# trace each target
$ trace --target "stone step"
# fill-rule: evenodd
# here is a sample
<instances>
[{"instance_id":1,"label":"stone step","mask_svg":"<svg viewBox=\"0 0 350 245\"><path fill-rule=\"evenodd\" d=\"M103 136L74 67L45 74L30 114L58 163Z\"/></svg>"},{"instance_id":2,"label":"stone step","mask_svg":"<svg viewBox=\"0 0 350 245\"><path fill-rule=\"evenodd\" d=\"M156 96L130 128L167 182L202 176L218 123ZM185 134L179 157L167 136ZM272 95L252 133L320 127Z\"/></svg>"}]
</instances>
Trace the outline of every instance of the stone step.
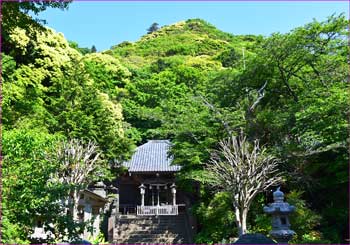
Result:
<instances>
[{"instance_id":1,"label":"stone step","mask_svg":"<svg viewBox=\"0 0 350 245\"><path fill-rule=\"evenodd\" d=\"M187 233L181 232L175 232L173 233L152 233L148 234L138 233L126 234L124 233L120 234L116 234L114 235L115 239L122 239L136 237L140 238L145 237L167 237L182 236L182 237Z\"/></svg>"},{"instance_id":2,"label":"stone step","mask_svg":"<svg viewBox=\"0 0 350 245\"><path fill-rule=\"evenodd\" d=\"M131 224L143 227L155 227L159 226L158 227L162 226L165 227L169 227L181 225L183 224L183 222L171 223L155 224L149 223L151 224L143 223L134 223L130 222L129 224L122 224L118 223L117 222L116 227L122 227L127 226Z\"/></svg>"},{"instance_id":3,"label":"stone step","mask_svg":"<svg viewBox=\"0 0 350 245\"><path fill-rule=\"evenodd\" d=\"M125 230L120 231L116 231L115 234L117 235L121 235L122 233L137 234L171 234L184 233L187 231L184 229L178 228L175 228L171 229L163 229L145 230L141 230L137 229L132 230L128 230L128 232L125 232Z\"/></svg>"},{"instance_id":4,"label":"stone step","mask_svg":"<svg viewBox=\"0 0 350 245\"><path fill-rule=\"evenodd\" d=\"M153 229L138 229L130 230L129 228L129 231L134 231L138 233L139 234L159 234L181 232L185 232L185 229L180 227L174 227L170 229L159 228ZM116 230L116 234L120 234L121 232L126 230L126 229L124 230Z\"/></svg>"},{"instance_id":5,"label":"stone step","mask_svg":"<svg viewBox=\"0 0 350 245\"><path fill-rule=\"evenodd\" d=\"M147 226L151 227L150 226L154 227L159 226L168 227L181 225L180 226L184 223L183 222L167 223L137 223L129 222L131 223L117 223L115 227L120 227L129 226L127 225L132 224L140 226Z\"/></svg>"},{"instance_id":6,"label":"stone step","mask_svg":"<svg viewBox=\"0 0 350 245\"><path fill-rule=\"evenodd\" d=\"M113 236L114 238L112 242L122 244L166 244L185 243L189 243L187 238L186 223L186 217L181 214L177 216L137 216L127 215L119 216L116 222L116 228Z\"/></svg>"},{"instance_id":7,"label":"stone step","mask_svg":"<svg viewBox=\"0 0 350 245\"><path fill-rule=\"evenodd\" d=\"M136 235L146 235L144 236L153 235L171 235L179 233L183 233L185 231L179 230L170 230L172 231L166 230L162 230L144 231L140 231L138 230L131 233L128 233L129 236ZM119 231L115 232L115 236L124 236L122 235L127 233L126 232L122 232Z\"/></svg>"},{"instance_id":8,"label":"stone step","mask_svg":"<svg viewBox=\"0 0 350 245\"><path fill-rule=\"evenodd\" d=\"M154 229L160 227L158 228L170 229L174 227L181 226L179 227L183 226L183 223L169 224L139 224L132 223L128 224L125 224L121 225L117 224L116 227L118 229L122 229L130 227L130 226L135 227L139 227L145 230L150 229Z\"/></svg>"},{"instance_id":9,"label":"stone step","mask_svg":"<svg viewBox=\"0 0 350 245\"><path fill-rule=\"evenodd\" d=\"M131 235L128 237L133 238L141 238L139 239L144 238L168 238L172 237L177 234L142 234L136 233Z\"/></svg>"},{"instance_id":10,"label":"stone step","mask_svg":"<svg viewBox=\"0 0 350 245\"><path fill-rule=\"evenodd\" d=\"M174 230L170 231L164 230L157 230L159 231L154 231L146 233L147 232L143 233L139 231L125 232L126 231L119 232L119 231L114 233L114 237L130 237L134 235L146 236L151 235L180 235L187 234L186 231L182 230Z\"/></svg>"},{"instance_id":11,"label":"stone step","mask_svg":"<svg viewBox=\"0 0 350 245\"><path fill-rule=\"evenodd\" d=\"M174 215L170 216L119 216L118 220L166 220L170 219L174 220L179 219L179 220L183 218L181 217L184 217L184 215Z\"/></svg>"},{"instance_id":12,"label":"stone step","mask_svg":"<svg viewBox=\"0 0 350 245\"><path fill-rule=\"evenodd\" d=\"M147 240L153 243L154 244L162 240L165 241L165 240L169 241L173 241L176 240L186 242L188 243L187 239L183 238L185 237L171 236L129 236L131 237L127 237L115 238L114 243L129 243L137 241L142 242L142 241L144 242Z\"/></svg>"},{"instance_id":13,"label":"stone step","mask_svg":"<svg viewBox=\"0 0 350 245\"><path fill-rule=\"evenodd\" d=\"M182 221L182 219L180 218L168 218L166 219L119 219L119 222L131 222L129 221L138 222L149 222L156 223L167 222L171 222Z\"/></svg>"},{"instance_id":14,"label":"stone step","mask_svg":"<svg viewBox=\"0 0 350 245\"><path fill-rule=\"evenodd\" d=\"M156 238L152 237L148 237L138 238L140 237L135 238L131 237L132 238L124 239L118 239L114 242L121 243L126 243L130 244L131 243L143 243L147 242L155 244L160 243L182 243L188 243L185 239L181 238L174 237L170 238L164 237L160 237Z\"/></svg>"},{"instance_id":15,"label":"stone step","mask_svg":"<svg viewBox=\"0 0 350 245\"><path fill-rule=\"evenodd\" d=\"M124 224L117 223L115 227L117 227L121 228L127 226L129 226L131 224L136 225L142 227L165 227L182 226L183 224L183 222L169 223L153 224L155 223L135 223L132 222L128 223L122 223Z\"/></svg>"},{"instance_id":16,"label":"stone step","mask_svg":"<svg viewBox=\"0 0 350 245\"><path fill-rule=\"evenodd\" d=\"M156 240L158 241L149 240L145 239L147 240L132 240L121 242L118 243L121 244L182 244L180 243L184 244L187 242L178 241L174 242L176 241L170 240Z\"/></svg>"},{"instance_id":17,"label":"stone step","mask_svg":"<svg viewBox=\"0 0 350 245\"><path fill-rule=\"evenodd\" d=\"M145 230L150 229L154 229L159 227L160 228L170 229L174 227L183 227L183 225L182 223L176 224L166 224L162 225L156 224L137 224L129 223L131 224L116 225L116 228L122 229L125 228L133 227L137 227L141 228Z\"/></svg>"},{"instance_id":18,"label":"stone step","mask_svg":"<svg viewBox=\"0 0 350 245\"><path fill-rule=\"evenodd\" d=\"M176 238L172 237L174 238L137 238L119 239L115 240L114 243L121 244L135 244L146 243L157 244L162 243L173 244L177 244L181 243L183 244L187 244L189 243L186 239L182 238Z\"/></svg>"},{"instance_id":19,"label":"stone step","mask_svg":"<svg viewBox=\"0 0 350 245\"><path fill-rule=\"evenodd\" d=\"M155 216L137 216L139 217L127 218L119 218L119 220L148 220L152 221L171 220L169 219L174 220L181 220L181 218L179 218L183 216L158 216L159 217Z\"/></svg>"}]
</instances>

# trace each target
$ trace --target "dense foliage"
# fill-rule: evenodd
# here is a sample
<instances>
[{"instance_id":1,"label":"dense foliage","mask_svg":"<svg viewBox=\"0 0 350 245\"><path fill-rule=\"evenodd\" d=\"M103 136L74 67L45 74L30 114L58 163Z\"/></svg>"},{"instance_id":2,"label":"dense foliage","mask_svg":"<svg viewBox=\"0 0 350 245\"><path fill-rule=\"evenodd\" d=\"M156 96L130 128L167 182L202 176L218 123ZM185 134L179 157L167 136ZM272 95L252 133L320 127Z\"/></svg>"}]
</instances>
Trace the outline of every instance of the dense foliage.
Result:
<instances>
[{"instance_id":1,"label":"dense foliage","mask_svg":"<svg viewBox=\"0 0 350 245\"><path fill-rule=\"evenodd\" d=\"M5 154L3 168L3 200L2 205L4 217L3 228L3 239L9 243L25 242L28 238L26 235L34 222L35 216L29 215L35 213L44 213L49 215L48 220L52 220L56 215L59 208L56 203L61 194L60 187L55 185L47 185L47 181L55 168L54 164L49 163L45 157L46 152L53 148L57 137L40 131L15 129L5 133L3 139L3 154ZM28 176L36 176L33 178Z\"/></svg>"},{"instance_id":2,"label":"dense foliage","mask_svg":"<svg viewBox=\"0 0 350 245\"><path fill-rule=\"evenodd\" d=\"M52 30L42 27L25 14L26 10L42 11L47 7L65 8L68 4L39 2L20 5L3 4L3 17L20 15L24 19L15 24L8 18L3 27L3 39L7 46L2 54L3 101L3 224L3 242L10 243L25 241L34 219L37 215L47 217L56 206L52 206L54 201L65 193L64 186L46 186L47 176L57 171L57 167L45 158L46 152L57 152L59 140L72 138L94 141L102 152L102 157L110 163L116 163L130 156L135 143L139 144L149 139L172 139L174 162L183 166L178 178L181 185L189 190L193 179L200 180L203 185L193 213L198 217L199 231L196 241L210 243L225 241L237 236L232 201L227 193L214 193L207 183L205 165L221 139L244 132L250 142L258 138L269 152L281 159L280 170L289 173L282 188L299 210L291 221L297 233L296 243L342 242L349 236L347 227L348 209L348 163L347 136L349 108L349 86L347 80L347 55L349 51L346 40L348 24L344 16L332 16L322 22L315 21L284 34L275 33L267 37L249 35L237 36L222 32L203 20L193 19L155 29L135 43L123 42L102 53L96 53L94 49L85 49ZM270 192L256 196L248 217L248 230L268 234L270 220L263 214L262 206L270 201Z\"/></svg>"},{"instance_id":3,"label":"dense foliage","mask_svg":"<svg viewBox=\"0 0 350 245\"><path fill-rule=\"evenodd\" d=\"M38 219L45 220L46 224L55 224L55 230L52 231L57 242L63 239L74 239L83 228L68 216L59 214L64 213L58 202L68 195L70 189L75 187L62 183L50 182L53 176L58 173L61 168L59 161L48 160L48 156L53 155L59 150L62 140L69 139L79 139L84 142L91 141L95 142L100 148L107 167L97 175L102 180L110 177L115 166L114 162L128 158L134 146L133 141L128 132L130 127L123 119L122 110L118 96L121 92L130 75L129 71L111 56L95 53L88 54L84 56L70 45L63 35L45 27L35 28L31 24L23 26L18 25L7 29L6 43L12 48L2 53L3 109L2 113L3 131L3 203L2 215L4 223L2 241L6 243L23 242L27 240L33 226ZM26 5L41 6L37 3L23 3ZM42 6L50 6L43 2Z\"/></svg>"},{"instance_id":4,"label":"dense foliage","mask_svg":"<svg viewBox=\"0 0 350 245\"><path fill-rule=\"evenodd\" d=\"M317 242L340 242L347 237L347 197L348 173L347 169L348 155L347 147L348 109L347 56L348 50L346 39L348 23L342 15L330 17L322 22L315 21L284 34L275 33L268 37L254 36L234 36L220 31L204 21L195 19L164 27L143 37L135 43L122 43L105 52L121 60L132 71L131 82L126 87L128 92L122 102L126 120L136 128L143 141L152 138L170 138L174 144L173 151L175 162L183 166L183 171L178 176L185 186L189 179L201 179L204 185L208 179L202 170L213 149L217 149L219 140L231 134L237 134L244 130L249 140L260 139L272 153L282 160L280 170L288 172L287 178L282 188L285 192L299 193L295 198L301 204L305 199L307 204L299 205L301 210L297 215L308 213L318 217L311 228L299 229L295 242ZM200 218L201 231L197 241L206 241L219 242L235 235L231 233L223 234L219 237L209 235L203 240L203 234L211 229L223 231L224 227ZM202 198L199 202L204 204L199 217L207 217L203 213L210 203L211 199ZM264 217L261 207L253 210L251 216ZM256 221L251 218L249 230L258 230ZM267 234L269 230L261 228L261 232ZM212 211L208 208L208 218ZM207 194L212 192L206 189Z\"/></svg>"}]
</instances>

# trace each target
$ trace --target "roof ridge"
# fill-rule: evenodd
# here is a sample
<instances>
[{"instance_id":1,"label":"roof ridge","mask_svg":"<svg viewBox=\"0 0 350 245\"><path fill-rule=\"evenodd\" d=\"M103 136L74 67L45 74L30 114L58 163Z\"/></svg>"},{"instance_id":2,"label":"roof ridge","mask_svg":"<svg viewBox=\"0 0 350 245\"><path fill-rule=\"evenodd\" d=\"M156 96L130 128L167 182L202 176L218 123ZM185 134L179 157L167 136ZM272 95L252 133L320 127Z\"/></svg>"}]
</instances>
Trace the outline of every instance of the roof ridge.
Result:
<instances>
[{"instance_id":1,"label":"roof ridge","mask_svg":"<svg viewBox=\"0 0 350 245\"><path fill-rule=\"evenodd\" d=\"M170 140L168 139L150 139L152 140L148 140L147 144L149 142L170 142Z\"/></svg>"}]
</instances>

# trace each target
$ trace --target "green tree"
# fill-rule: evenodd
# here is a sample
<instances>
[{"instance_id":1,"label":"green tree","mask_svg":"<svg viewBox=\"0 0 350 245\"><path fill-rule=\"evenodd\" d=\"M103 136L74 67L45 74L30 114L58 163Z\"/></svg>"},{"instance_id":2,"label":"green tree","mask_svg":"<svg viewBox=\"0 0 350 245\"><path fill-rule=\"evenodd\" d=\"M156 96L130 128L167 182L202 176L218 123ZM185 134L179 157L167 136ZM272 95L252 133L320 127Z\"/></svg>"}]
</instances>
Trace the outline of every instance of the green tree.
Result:
<instances>
[{"instance_id":1,"label":"green tree","mask_svg":"<svg viewBox=\"0 0 350 245\"><path fill-rule=\"evenodd\" d=\"M61 132L68 137L81 138L96 140L108 159L122 159L127 157L133 144L131 139L123 134L128 125L123 122L122 108L115 97L121 93L117 86L123 87L126 81L129 71L118 63L118 61L109 56L96 53L87 56L83 59L82 55L77 51L69 47L69 43L62 36L49 29L44 32L36 32L36 39L30 39L25 30L17 28L11 35L12 41L17 47L17 51L27 55L29 64L14 63L11 58L7 58L9 66L5 67L7 72L4 76L4 125L8 128L14 128L26 121L34 127L39 125L48 128L50 133ZM17 64L17 69L11 68L10 64ZM27 50L34 50L34 55ZM92 64L97 64L94 70ZM112 100L108 93L114 98ZM98 61L102 63L97 65ZM104 94L101 90L105 90Z\"/></svg>"},{"instance_id":2,"label":"green tree","mask_svg":"<svg viewBox=\"0 0 350 245\"><path fill-rule=\"evenodd\" d=\"M92 45L91 49L91 53L96 53L97 51L96 47L94 46L96 45Z\"/></svg>"},{"instance_id":3,"label":"green tree","mask_svg":"<svg viewBox=\"0 0 350 245\"><path fill-rule=\"evenodd\" d=\"M230 193L224 192L218 192L214 196L210 196L210 201L208 206L203 203L199 204L201 205L196 206L194 211L198 218L198 221L202 227L200 232L196 235L195 242L201 244L207 244L218 243L225 239L229 240L232 237L238 232L232 228L235 226L235 215L232 209L232 202Z\"/></svg>"},{"instance_id":4,"label":"green tree","mask_svg":"<svg viewBox=\"0 0 350 245\"><path fill-rule=\"evenodd\" d=\"M2 26L1 30L2 44L2 52L8 54L13 47L9 40L9 36L12 31L18 27L27 31L31 29L42 30L45 28L39 23L46 22L37 18L33 18L27 13L32 13L37 16L40 12L44 11L48 8L57 8L62 10L67 9L71 1L62 1L48 2L44 1L26 2L21 2L1 2L2 16Z\"/></svg>"},{"instance_id":5,"label":"green tree","mask_svg":"<svg viewBox=\"0 0 350 245\"><path fill-rule=\"evenodd\" d=\"M147 34L149 34L158 30L159 28L159 24L157 23L153 23L147 30Z\"/></svg>"},{"instance_id":6,"label":"green tree","mask_svg":"<svg viewBox=\"0 0 350 245\"><path fill-rule=\"evenodd\" d=\"M31 231L33 225L38 218L43 218L48 224L51 223L58 226L60 222L68 220L62 212L62 207L57 201L64 197L67 186L50 182L51 177L56 171L58 166L54 163L48 161L47 156L53 152L62 136L49 134L42 129L31 130L27 128L8 130L3 133L3 155L4 155L2 179L3 186L2 191L2 220L4 225L2 231L2 242L7 243L26 241ZM71 225L58 230L56 234L65 234L69 237L75 237L76 224L71 221Z\"/></svg>"},{"instance_id":7,"label":"green tree","mask_svg":"<svg viewBox=\"0 0 350 245\"><path fill-rule=\"evenodd\" d=\"M122 108L120 104L110 100L108 94L103 93L94 87L93 81L89 77L87 73L80 73L79 67L75 72L61 79L60 82L50 87L50 96L47 97L47 109L49 112L45 120L50 131L55 132L60 132L70 137L89 140L95 140L107 159L112 160L116 159L121 160L129 155L132 145L132 141L125 136L124 129L126 126L123 122Z\"/></svg>"},{"instance_id":8,"label":"green tree","mask_svg":"<svg viewBox=\"0 0 350 245\"><path fill-rule=\"evenodd\" d=\"M110 96L112 100L119 101L123 98L128 95L128 90L127 92L126 87L130 81L131 73L126 67L122 65L118 59L106 54L98 53L90 53L92 54L85 55L82 59L85 69L90 76L95 82L94 86L102 92L106 93Z\"/></svg>"},{"instance_id":9,"label":"green tree","mask_svg":"<svg viewBox=\"0 0 350 245\"><path fill-rule=\"evenodd\" d=\"M67 41L69 42L69 46L74 49L81 53L83 55L90 53L91 53L91 49L86 47L82 48L83 47L79 47L78 43L77 43L73 41Z\"/></svg>"}]
</instances>

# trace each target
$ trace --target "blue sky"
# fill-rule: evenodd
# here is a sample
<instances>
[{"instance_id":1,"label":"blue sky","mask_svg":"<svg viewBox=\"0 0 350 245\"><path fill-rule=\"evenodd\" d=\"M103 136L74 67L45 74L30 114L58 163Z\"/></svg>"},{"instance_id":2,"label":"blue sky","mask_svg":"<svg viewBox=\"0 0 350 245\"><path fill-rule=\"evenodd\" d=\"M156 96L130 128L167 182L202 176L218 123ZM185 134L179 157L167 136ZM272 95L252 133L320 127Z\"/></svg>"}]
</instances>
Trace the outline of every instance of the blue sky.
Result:
<instances>
[{"instance_id":1,"label":"blue sky","mask_svg":"<svg viewBox=\"0 0 350 245\"><path fill-rule=\"evenodd\" d=\"M243 2L233 1L187 1L173 1L169 2L151 1L122 2L118 1L77 1L70 4L69 9L64 11L53 9L48 9L40 14L39 18L47 20L47 26L51 27L57 31L63 33L67 39L75 41L82 47L90 47L94 44L99 52L108 49L113 45L126 41L136 41L146 33L146 29L156 21L160 26L167 25L192 18L201 18L212 24L221 30L234 34L261 34L267 36L274 32L287 32L292 29L310 22L315 18L320 21L334 13L338 14L343 12L349 17L349 3L345 1L309 1L297 1L293 2L282 1L278 2L274 1Z\"/></svg>"}]
</instances>

